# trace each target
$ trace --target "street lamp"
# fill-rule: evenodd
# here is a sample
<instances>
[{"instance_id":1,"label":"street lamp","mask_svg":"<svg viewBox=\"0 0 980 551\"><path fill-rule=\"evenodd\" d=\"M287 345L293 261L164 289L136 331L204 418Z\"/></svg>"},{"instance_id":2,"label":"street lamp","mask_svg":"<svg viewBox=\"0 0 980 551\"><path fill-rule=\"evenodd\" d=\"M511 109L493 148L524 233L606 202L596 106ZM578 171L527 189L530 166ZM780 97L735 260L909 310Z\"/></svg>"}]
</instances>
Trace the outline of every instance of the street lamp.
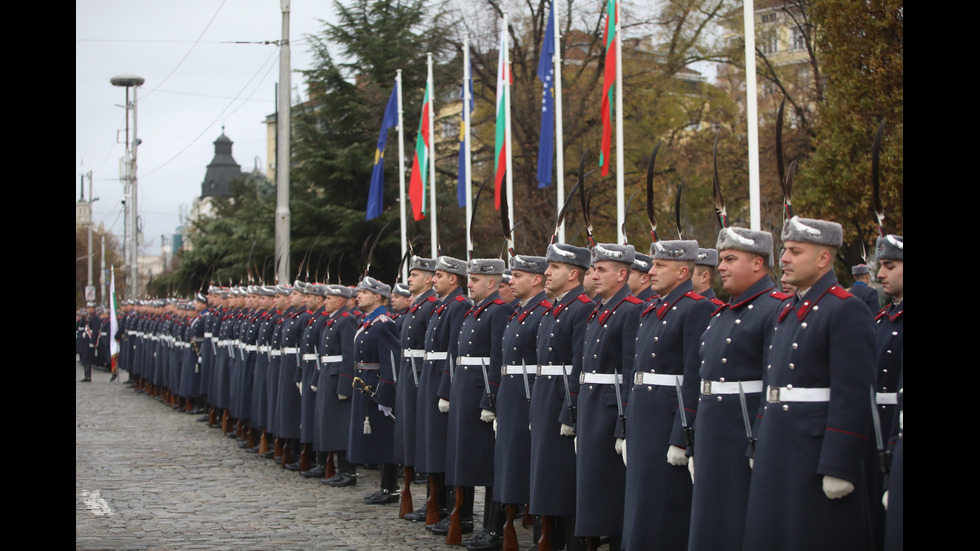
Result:
<instances>
[{"instance_id":1,"label":"street lamp","mask_svg":"<svg viewBox=\"0 0 980 551\"><path fill-rule=\"evenodd\" d=\"M138 206L137 201L137 151L140 141L137 136L137 88L146 82L144 78L130 74L120 74L110 79L111 85L126 88L126 155L123 163L124 169L123 179L126 189L124 193L129 199L126 204L126 227L129 235L125 237L126 258L130 268L127 297L134 298L138 292L137 235ZM130 109L132 109L133 133L133 139L131 143L129 136ZM133 102L129 101L129 88L133 87Z\"/></svg>"}]
</instances>

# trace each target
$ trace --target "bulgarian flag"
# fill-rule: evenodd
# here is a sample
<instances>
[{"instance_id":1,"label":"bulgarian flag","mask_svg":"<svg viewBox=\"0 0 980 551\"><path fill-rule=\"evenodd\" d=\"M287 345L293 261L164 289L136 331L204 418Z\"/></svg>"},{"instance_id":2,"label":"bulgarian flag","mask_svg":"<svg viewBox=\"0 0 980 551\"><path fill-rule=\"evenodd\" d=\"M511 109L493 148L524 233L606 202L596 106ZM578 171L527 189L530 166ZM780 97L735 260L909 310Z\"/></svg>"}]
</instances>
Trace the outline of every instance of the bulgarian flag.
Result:
<instances>
[{"instance_id":1,"label":"bulgarian flag","mask_svg":"<svg viewBox=\"0 0 980 551\"><path fill-rule=\"evenodd\" d=\"M118 308L117 297L115 292L114 267L110 266L110 313L109 317L110 323L110 334L109 339L111 363L111 369L112 373L116 372L117 363L119 351L119 343L116 341L115 336L118 330L118 325L117 316Z\"/></svg>"},{"instance_id":2,"label":"bulgarian flag","mask_svg":"<svg viewBox=\"0 0 980 551\"><path fill-rule=\"evenodd\" d=\"M429 106L431 95L431 82L427 82L422 109L422 114L417 137L409 187L409 196L415 221L423 219L427 211L426 202L425 184L427 173L428 154L431 137L429 133L430 126L429 121Z\"/></svg>"},{"instance_id":3,"label":"bulgarian flag","mask_svg":"<svg viewBox=\"0 0 980 551\"><path fill-rule=\"evenodd\" d=\"M506 173L506 159L509 154L509 146L507 142L506 113L509 107L505 91L505 84L511 84L512 80L507 63L507 27L505 23L501 31L501 38L498 59L498 76L496 94L497 102L496 109L495 172L495 207L498 211L501 207L501 189Z\"/></svg>"},{"instance_id":4,"label":"bulgarian flag","mask_svg":"<svg viewBox=\"0 0 980 551\"><path fill-rule=\"evenodd\" d=\"M603 80L603 92L601 108L603 128L599 162L602 176L608 176L611 144L612 139L613 111L615 103L616 69L616 26L618 22L618 13L616 0L607 0L607 15L605 29L605 40L606 50Z\"/></svg>"}]
</instances>

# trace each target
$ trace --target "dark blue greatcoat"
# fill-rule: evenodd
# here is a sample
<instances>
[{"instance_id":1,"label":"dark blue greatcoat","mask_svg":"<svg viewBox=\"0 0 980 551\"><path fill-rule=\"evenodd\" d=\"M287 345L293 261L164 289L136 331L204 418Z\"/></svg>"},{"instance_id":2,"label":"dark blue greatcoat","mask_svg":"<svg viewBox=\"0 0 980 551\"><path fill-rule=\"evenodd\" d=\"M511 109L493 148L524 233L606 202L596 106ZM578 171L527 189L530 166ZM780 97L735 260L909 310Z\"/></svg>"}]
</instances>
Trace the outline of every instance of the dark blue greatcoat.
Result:
<instances>
[{"instance_id":1,"label":"dark blue greatcoat","mask_svg":"<svg viewBox=\"0 0 980 551\"><path fill-rule=\"evenodd\" d=\"M255 310L243 319L240 329L240 358L241 371L238 380L237 418L243 422L253 420L254 412L251 408L253 401L252 397L254 386L254 374L258 357L257 347L259 329L261 322L262 311Z\"/></svg>"},{"instance_id":2,"label":"dark blue greatcoat","mask_svg":"<svg viewBox=\"0 0 980 551\"><path fill-rule=\"evenodd\" d=\"M266 375L266 430L279 437L277 424L279 379L282 361L282 330L289 315L297 312L292 307L281 312L277 310L270 347L270 360Z\"/></svg>"},{"instance_id":3,"label":"dark blue greatcoat","mask_svg":"<svg viewBox=\"0 0 980 551\"><path fill-rule=\"evenodd\" d=\"M184 397L196 397L200 386L200 357L203 347L210 346L210 342L205 343L203 338L206 315L203 310L187 324L185 330L184 341L190 345L183 348L183 356L178 395Z\"/></svg>"},{"instance_id":4,"label":"dark blue greatcoat","mask_svg":"<svg viewBox=\"0 0 980 551\"><path fill-rule=\"evenodd\" d=\"M206 396L210 400L209 390L211 387L214 369L217 353L217 336L220 329L221 318L223 317L223 309L219 308L210 308L205 312L204 331L204 341L202 345L201 356L201 375L199 383L198 394Z\"/></svg>"},{"instance_id":5,"label":"dark blue greatcoat","mask_svg":"<svg viewBox=\"0 0 980 551\"><path fill-rule=\"evenodd\" d=\"M809 549L820 550L869 549L871 536L864 462L871 417L868 393L874 380L873 326L865 304L839 286L832 271L826 274L802 297L785 302L776 319L764 380L767 395L755 428L757 442L747 510L744 550ZM771 389L791 386L796 390L829 388L829 402L775 402ZM843 498L831 500L823 493L822 482L825 474L852 482L856 490Z\"/></svg>"},{"instance_id":6,"label":"dark blue greatcoat","mask_svg":"<svg viewBox=\"0 0 980 551\"><path fill-rule=\"evenodd\" d=\"M891 440L890 448L893 459L886 487L889 493L887 514L885 524L884 549L888 551L901 551L904 547L904 439L903 415L904 395L903 373L899 379L895 415L892 423Z\"/></svg>"},{"instance_id":7,"label":"dark blue greatcoat","mask_svg":"<svg viewBox=\"0 0 980 551\"><path fill-rule=\"evenodd\" d=\"M875 388L878 404L877 408L883 437L887 438L893 433L892 425L896 412L897 393L902 366L903 346L904 302L896 304L891 303L880 310L875 317L876 384ZM880 548L884 532L885 511L881 502L881 497L884 490L884 478L881 472L876 438L869 438L866 462L868 477L869 501L872 513L873 528L876 540L876 547Z\"/></svg>"},{"instance_id":8,"label":"dark blue greatcoat","mask_svg":"<svg viewBox=\"0 0 980 551\"><path fill-rule=\"evenodd\" d=\"M880 303L877 291L862 281L857 281L852 287L849 292L853 295L858 298L868 306L869 312L873 314L878 312L880 308Z\"/></svg>"},{"instance_id":9,"label":"dark blue greatcoat","mask_svg":"<svg viewBox=\"0 0 980 551\"><path fill-rule=\"evenodd\" d=\"M354 339L354 356L357 376L363 381L363 385L356 382L351 402L350 432L347 451L348 461L355 463L392 463L394 436L394 420L380 411L376 400L369 396L367 392L377 393L382 386L394 388L393 373L397 366L392 363L392 359L399 350L397 329L393 320L387 315L384 307L379 307L366 316ZM392 400L387 407L394 405ZM370 433L366 432L369 423Z\"/></svg>"},{"instance_id":10,"label":"dark blue greatcoat","mask_svg":"<svg viewBox=\"0 0 980 551\"><path fill-rule=\"evenodd\" d=\"M313 443L315 438L316 400L316 394L310 386L318 388L319 376L318 362L320 335L321 330L329 315L322 306L309 317L304 328L300 347L301 358L306 358L313 354L314 359L301 359L301 370L296 373L296 381L302 385L301 406L301 421L300 442L305 443Z\"/></svg>"},{"instance_id":11,"label":"dark blue greatcoat","mask_svg":"<svg viewBox=\"0 0 980 551\"><path fill-rule=\"evenodd\" d=\"M687 279L655 304L645 305L636 335L635 358L626 376L626 387L631 389L628 396L626 435L628 464L626 470L625 512L623 532L623 548L630 550L650 549L686 550L689 528L692 484L687 466L672 466L665 460L669 446L688 447L678 408L676 385L634 385L634 373L648 373L682 377L682 391L687 424L692 427L695 422L699 381L698 375L700 338L716 306L694 291L691 281Z\"/></svg>"},{"instance_id":12,"label":"dark blue greatcoat","mask_svg":"<svg viewBox=\"0 0 980 551\"><path fill-rule=\"evenodd\" d=\"M446 441L448 416L438 410L440 384L444 373L448 374L448 360L425 359L423 365L417 397L416 456L415 465L417 472L428 474L446 472ZM425 342L425 354L438 353L445 354L448 359L454 356L457 346L457 339L463 319L471 304L463 294L463 288L460 286L448 293L432 312L426 331Z\"/></svg>"},{"instance_id":13,"label":"dark blue greatcoat","mask_svg":"<svg viewBox=\"0 0 980 551\"><path fill-rule=\"evenodd\" d=\"M430 289L418 297L407 311L398 318L400 325L400 364L394 402L394 409L396 417L395 426L393 458L395 463L414 467L416 451L415 441L417 424L416 419L418 387L418 381L424 361L418 354L424 351L426 330L432 313L438 302L434 292ZM387 391L383 386L379 392L382 397ZM391 401L389 397L384 396L385 402ZM414 365L415 375L411 374ZM410 358L406 354L416 356Z\"/></svg>"},{"instance_id":14,"label":"dark blue greatcoat","mask_svg":"<svg viewBox=\"0 0 980 551\"><path fill-rule=\"evenodd\" d=\"M537 361L537 337L541 320L549 315L551 304L542 292L527 301L526 305L513 311L504 330L502 345L502 370L509 366L520 371L518 375L501 373L500 386L496 397L497 429L494 456L494 495L496 501L512 504L524 504L530 502L531 438L528 394L533 393ZM528 366L526 379L528 396L525 389L524 365Z\"/></svg>"},{"instance_id":15,"label":"dark blue greatcoat","mask_svg":"<svg viewBox=\"0 0 980 551\"><path fill-rule=\"evenodd\" d=\"M744 514L732 514L744 511L747 503L751 471L746 457L747 439L739 394L702 394L699 399L695 430L695 482L693 492L689 547L692 551L741 550L744 531ZM728 304L716 310L701 338L700 352L701 364L699 374L702 381L761 383L766 353L771 339L774 314L788 295L775 291L772 281L765 277L751 286ZM743 386L749 423L756 416L762 394L747 389Z\"/></svg>"},{"instance_id":16,"label":"dark blue greatcoat","mask_svg":"<svg viewBox=\"0 0 980 551\"><path fill-rule=\"evenodd\" d=\"M358 321L346 309L339 309L321 321L320 339L319 348L321 356L319 377L316 394L317 398L315 419L316 433L314 437L314 450L323 452L347 450L350 430L352 383L355 371L354 364L354 336L358 328ZM340 400L337 395L343 395L349 399Z\"/></svg>"},{"instance_id":17,"label":"dark blue greatcoat","mask_svg":"<svg viewBox=\"0 0 980 551\"><path fill-rule=\"evenodd\" d=\"M267 427L267 377L269 364L271 360L271 342L278 314L273 310L266 310L259 315L256 339L256 358L253 377L250 409L251 415L250 421L253 427Z\"/></svg>"},{"instance_id":18,"label":"dark blue greatcoat","mask_svg":"<svg viewBox=\"0 0 980 551\"><path fill-rule=\"evenodd\" d=\"M229 363L232 357L230 341L235 330L237 310L228 310L222 317L218 334L217 353L212 382L213 388L209 389L209 396L213 405L219 408L226 408L229 404L228 382L229 376Z\"/></svg>"},{"instance_id":19,"label":"dark blue greatcoat","mask_svg":"<svg viewBox=\"0 0 980 551\"><path fill-rule=\"evenodd\" d=\"M595 304L581 286L577 286L558 300L542 318L537 334L537 361L540 366L565 366L566 375L542 375L535 378L530 409L531 440L530 445L530 513L538 515L564 516L575 514L576 492L576 459L573 438L560 435L561 424L576 425L572 412L577 403L587 317L595 310Z\"/></svg>"},{"instance_id":20,"label":"dark blue greatcoat","mask_svg":"<svg viewBox=\"0 0 980 551\"><path fill-rule=\"evenodd\" d=\"M577 487L575 535L580 537L591 536L616 536L622 533L623 523L626 469L619 455L615 453L618 419L616 391L613 384L584 383L580 385L577 407L577 455L576 478ZM633 359L640 310L646 304L632 295L627 284L608 300L598 304L588 318L583 351L582 374L610 374L617 373L621 376ZM627 388L623 379L619 386L624 401Z\"/></svg>"},{"instance_id":21,"label":"dark blue greatcoat","mask_svg":"<svg viewBox=\"0 0 980 551\"><path fill-rule=\"evenodd\" d=\"M446 484L456 486L494 486L494 446L495 440L492 424L481 420L481 410L496 410L491 402L486 389L489 385L490 394L496 395L500 382L500 368L502 359L501 338L512 308L494 292L466 313L459 330L455 357L457 361L450 384L450 375L444 376L439 396L449 400L447 447ZM487 379L485 383L482 365L464 365L465 359L483 358L486 364Z\"/></svg>"},{"instance_id":22,"label":"dark blue greatcoat","mask_svg":"<svg viewBox=\"0 0 980 551\"><path fill-rule=\"evenodd\" d=\"M282 326L281 348L282 352L279 375L276 416L277 436L289 439L298 439L300 435L301 400L298 388L295 383L300 364L300 356L299 349L303 330L306 326L307 321L312 313L304 308L296 310L284 319Z\"/></svg>"}]
</instances>

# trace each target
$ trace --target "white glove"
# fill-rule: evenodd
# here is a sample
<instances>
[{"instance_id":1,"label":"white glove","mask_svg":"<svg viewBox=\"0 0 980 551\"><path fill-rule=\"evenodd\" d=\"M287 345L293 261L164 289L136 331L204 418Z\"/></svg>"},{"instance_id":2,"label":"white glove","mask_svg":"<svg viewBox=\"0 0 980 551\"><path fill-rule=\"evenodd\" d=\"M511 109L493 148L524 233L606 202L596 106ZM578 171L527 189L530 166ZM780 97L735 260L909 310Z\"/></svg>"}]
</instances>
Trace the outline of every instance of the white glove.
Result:
<instances>
[{"instance_id":1,"label":"white glove","mask_svg":"<svg viewBox=\"0 0 980 551\"><path fill-rule=\"evenodd\" d=\"M694 456L689 457L688 468L691 477L692 485L694 482Z\"/></svg>"},{"instance_id":2,"label":"white glove","mask_svg":"<svg viewBox=\"0 0 980 551\"><path fill-rule=\"evenodd\" d=\"M492 425L495 437L496 438L498 423L496 418L494 418L492 422Z\"/></svg>"},{"instance_id":3,"label":"white glove","mask_svg":"<svg viewBox=\"0 0 980 551\"><path fill-rule=\"evenodd\" d=\"M310 388L314 393L317 392L317 387L312 385L311 384Z\"/></svg>"},{"instance_id":4,"label":"white glove","mask_svg":"<svg viewBox=\"0 0 980 551\"><path fill-rule=\"evenodd\" d=\"M495 420L496 418L495 412L491 411L492 410L483 409L480 416L480 420L484 422L489 423Z\"/></svg>"},{"instance_id":5,"label":"white glove","mask_svg":"<svg viewBox=\"0 0 980 551\"><path fill-rule=\"evenodd\" d=\"M384 414L387 417L391 416L392 410L392 408L384 406L379 404L378 406L378 410Z\"/></svg>"},{"instance_id":6,"label":"white glove","mask_svg":"<svg viewBox=\"0 0 980 551\"><path fill-rule=\"evenodd\" d=\"M339 394L337 396L338 400L342 400L341 401L349 399L351 397Z\"/></svg>"},{"instance_id":7,"label":"white glove","mask_svg":"<svg viewBox=\"0 0 980 551\"><path fill-rule=\"evenodd\" d=\"M887 490L886 490L883 495L882 500L882 504L887 512L888 504L889 491Z\"/></svg>"},{"instance_id":8,"label":"white glove","mask_svg":"<svg viewBox=\"0 0 980 551\"><path fill-rule=\"evenodd\" d=\"M302 384L301 382L297 382L295 383L299 392L300 396L302 396Z\"/></svg>"},{"instance_id":9,"label":"white glove","mask_svg":"<svg viewBox=\"0 0 980 551\"><path fill-rule=\"evenodd\" d=\"M561 424L560 433L561 436L575 436L575 432L574 428L570 425L565 424Z\"/></svg>"},{"instance_id":10,"label":"white glove","mask_svg":"<svg viewBox=\"0 0 980 551\"><path fill-rule=\"evenodd\" d=\"M826 496L830 499L838 499L844 497L853 492L854 488L854 484L846 480L828 475L823 476L823 490Z\"/></svg>"},{"instance_id":11,"label":"white glove","mask_svg":"<svg viewBox=\"0 0 980 551\"><path fill-rule=\"evenodd\" d=\"M577 455L577 437L576 435L573 439L573 449L576 455Z\"/></svg>"},{"instance_id":12,"label":"white glove","mask_svg":"<svg viewBox=\"0 0 980 551\"><path fill-rule=\"evenodd\" d=\"M441 413L448 413L449 411L449 401L444 399L440 398L438 404L438 408Z\"/></svg>"},{"instance_id":13,"label":"white glove","mask_svg":"<svg viewBox=\"0 0 980 551\"><path fill-rule=\"evenodd\" d=\"M748 458L750 469L751 471L754 467L754 458L750 457L751 458Z\"/></svg>"},{"instance_id":14,"label":"white glove","mask_svg":"<svg viewBox=\"0 0 980 551\"><path fill-rule=\"evenodd\" d=\"M667 462L673 466L687 466L689 459L686 455L686 449L674 445L670 445L667 454Z\"/></svg>"},{"instance_id":15,"label":"white glove","mask_svg":"<svg viewBox=\"0 0 980 551\"><path fill-rule=\"evenodd\" d=\"M621 447L621 453L624 466L628 466L627 463L627 444L625 439L621 439L622 444Z\"/></svg>"}]
</instances>

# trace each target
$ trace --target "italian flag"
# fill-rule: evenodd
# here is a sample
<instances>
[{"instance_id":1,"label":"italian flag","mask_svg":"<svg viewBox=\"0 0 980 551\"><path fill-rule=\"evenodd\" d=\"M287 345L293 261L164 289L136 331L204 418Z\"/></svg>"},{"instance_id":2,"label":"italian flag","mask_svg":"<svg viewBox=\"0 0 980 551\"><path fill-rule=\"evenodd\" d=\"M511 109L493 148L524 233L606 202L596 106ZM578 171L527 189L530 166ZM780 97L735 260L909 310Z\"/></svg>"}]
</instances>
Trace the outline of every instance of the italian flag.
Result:
<instances>
[{"instance_id":1,"label":"italian flag","mask_svg":"<svg viewBox=\"0 0 980 551\"><path fill-rule=\"evenodd\" d=\"M417 137L409 187L409 197L412 207L413 214L416 221L424 219L427 211L426 206L425 182L427 174L428 151L431 138L429 131L430 127L429 120L429 106L431 94L431 82L427 82L423 103L421 120Z\"/></svg>"},{"instance_id":2,"label":"italian flag","mask_svg":"<svg viewBox=\"0 0 980 551\"><path fill-rule=\"evenodd\" d=\"M507 63L507 29L505 24L501 31L501 38L498 59L498 76L496 93L497 103L496 107L495 174L495 207L498 211L501 207L501 189L506 173L506 161L509 147L507 143L506 120L506 112L508 108L505 90L505 83L510 84L512 80Z\"/></svg>"},{"instance_id":3,"label":"italian flag","mask_svg":"<svg viewBox=\"0 0 980 551\"><path fill-rule=\"evenodd\" d=\"M601 109L603 128L599 162L602 176L608 176L610 152L612 139L613 111L615 103L614 98L616 82L616 25L618 21L618 13L616 0L607 0L607 15L605 29L605 38L606 50L603 80L603 92Z\"/></svg>"}]
</instances>

